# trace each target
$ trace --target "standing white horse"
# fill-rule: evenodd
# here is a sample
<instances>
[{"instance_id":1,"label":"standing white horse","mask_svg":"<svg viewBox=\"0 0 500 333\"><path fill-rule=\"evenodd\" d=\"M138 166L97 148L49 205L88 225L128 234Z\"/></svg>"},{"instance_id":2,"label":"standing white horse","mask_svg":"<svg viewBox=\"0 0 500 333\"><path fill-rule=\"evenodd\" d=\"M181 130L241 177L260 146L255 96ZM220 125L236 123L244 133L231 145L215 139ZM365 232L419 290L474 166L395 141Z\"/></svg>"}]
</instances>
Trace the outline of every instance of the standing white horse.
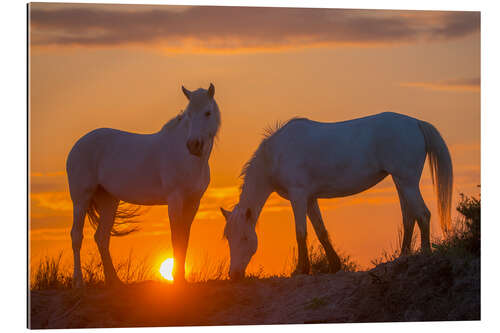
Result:
<instances>
[{"instance_id":1,"label":"standing white horse","mask_svg":"<svg viewBox=\"0 0 500 333\"><path fill-rule=\"evenodd\" d=\"M119 201L140 205L168 205L168 209L174 258L174 277L176 281L184 281L185 260L191 225L198 208L200 200L210 182L210 172L208 162L216 135L220 126L220 112L214 99L215 87L211 84L208 90L200 89L192 92L182 87L183 91L189 102L185 111L165 124L159 132L151 134L137 134L106 128L98 129L88 133L76 142L68 156L66 165L71 198L73 202L73 226L71 232L74 262L73 285L79 288L83 285L80 254L85 216L87 215L96 227L95 238L102 260L106 284L120 283L113 265L109 250L110 234L120 234L114 227Z\"/></svg>"},{"instance_id":2,"label":"standing white horse","mask_svg":"<svg viewBox=\"0 0 500 333\"><path fill-rule=\"evenodd\" d=\"M306 215L310 219L318 238L325 250L331 271L336 273L340 268L340 261L331 244L322 219L317 199L349 196L363 191L375 185L390 174L394 180L399 196L403 218L404 234L402 245L402 255L409 251L415 219L418 223L421 235L421 248L430 252L430 213L423 200L419 188L419 182L426 157L428 154L432 178L437 188L438 208L443 230L449 226L453 177L451 157L445 142L435 127L429 123L396 113L383 113L368 117L335 123L322 123L304 119L293 119L266 136L242 172L244 182L238 203L231 212L220 208L227 221L224 232L230 246L230 278L237 279L243 277L248 264L257 249L257 237L255 226L260 213L269 195L274 191L290 201L293 209L298 247L298 262L295 272L308 274L310 268L306 243Z\"/></svg>"}]
</instances>

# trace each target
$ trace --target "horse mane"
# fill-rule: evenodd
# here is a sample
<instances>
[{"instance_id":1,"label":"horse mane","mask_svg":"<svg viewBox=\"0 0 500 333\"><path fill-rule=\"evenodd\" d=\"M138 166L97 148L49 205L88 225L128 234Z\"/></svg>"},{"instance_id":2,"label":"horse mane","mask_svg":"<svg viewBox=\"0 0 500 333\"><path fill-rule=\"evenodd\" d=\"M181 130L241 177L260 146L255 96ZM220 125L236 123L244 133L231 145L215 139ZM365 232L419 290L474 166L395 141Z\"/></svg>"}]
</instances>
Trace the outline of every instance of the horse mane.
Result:
<instances>
[{"instance_id":1,"label":"horse mane","mask_svg":"<svg viewBox=\"0 0 500 333\"><path fill-rule=\"evenodd\" d=\"M284 122L282 121L277 121L273 124L269 125L264 128L263 137L258 147L254 152L250 159L245 163L240 173L240 176L243 180L239 187L240 188L240 192L243 191L243 187L247 181L249 176L250 171L258 164L256 163L262 162L262 159L266 160L266 148L269 142L273 136L293 121L300 120L308 120L305 118L294 117ZM227 231L228 225L226 222L223 232L222 238L227 240ZM235 206L230 209L233 211Z\"/></svg>"},{"instance_id":2,"label":"horse mane","mask_svg":"<svg viewBox=\"0 0 500 333\"><path fill-rule=\"evenodd\" d=\"M177 116L176 116L171 119L162 127L161 131L168 131L174 128L179 124L181 119L182 119L184 112L184 110L180 110L180 111Z\"/></svg>"},{"instance_id":3,"label":"horse mane","mask_svg":"<svg viewBox=\"0 0 500 333\"><path fill-rule=\"evenodd\" d=\"M273 124L269 125L264 128L263 137L258 147L255 151L251 157L244 165L240 173L240 177L244 180L240 186L240 190L247 179L248 173L252 166L257 162L264 151L270 139L277 133L293 121L300 120L306 120L306 118L295 117L285 121L277 121Z\"/></svg>"}]
</instances>

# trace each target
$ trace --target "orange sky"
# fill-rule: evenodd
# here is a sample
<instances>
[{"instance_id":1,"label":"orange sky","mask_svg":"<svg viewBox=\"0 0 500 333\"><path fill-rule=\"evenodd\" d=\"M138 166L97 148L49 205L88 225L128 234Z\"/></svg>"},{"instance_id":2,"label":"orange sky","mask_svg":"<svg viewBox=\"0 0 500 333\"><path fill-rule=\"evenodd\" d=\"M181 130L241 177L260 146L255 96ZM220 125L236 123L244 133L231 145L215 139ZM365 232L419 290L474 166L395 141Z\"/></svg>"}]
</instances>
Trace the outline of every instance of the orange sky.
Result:
<instances>
[{"instance_id":1,"label":"orange sky","mask_svg":"<svg viewBox=\"0 0 500 333\"><path fill-rule=\"evenodd\" d=\"M460 192L477 195L480 181L480 47L479 14L475 12L441 12L247 8L56 4L31 4L30 95L31 255L33 260L63 250L68 260L71 256L70 232L72 209L65 172L65 159L74 142L91 129L109 127L140 133L154 132L187 105L180 88L183 83L188 89L205 88L213 81L222 117L221 133L211 158L212 181L193 224L188 259L190 265L228 255L227 243L221 238L224 222L218 210L219 206L229 207L237 202L240 170L257 146L267 125L299 115L320 121L340 121L390 110L431 122L438 128L450 147L455 171L454 203ZM401 220L397 195L391 180L387 179L367 192L346 198L320 201L325 222L336 248L348 254L365 267L384 250L394 245ZM289 203L274 195L267 202L258 224L259 248L249 267L250 271L262 268L267 273L281 273L296 246L292 214ZM153 207L142 219L142 230L130 236L112 240L111 249L114 258L126 256L132 248L136 256L166 257L171 251L167 207ZM431 223L433 234L440 236L436 205L426 165L421 183L423 195L433 215ZM83 252L97 252L88 226ZM309 229L310 244L316 241L313 231Z\"/></svg>"}]
</instances>

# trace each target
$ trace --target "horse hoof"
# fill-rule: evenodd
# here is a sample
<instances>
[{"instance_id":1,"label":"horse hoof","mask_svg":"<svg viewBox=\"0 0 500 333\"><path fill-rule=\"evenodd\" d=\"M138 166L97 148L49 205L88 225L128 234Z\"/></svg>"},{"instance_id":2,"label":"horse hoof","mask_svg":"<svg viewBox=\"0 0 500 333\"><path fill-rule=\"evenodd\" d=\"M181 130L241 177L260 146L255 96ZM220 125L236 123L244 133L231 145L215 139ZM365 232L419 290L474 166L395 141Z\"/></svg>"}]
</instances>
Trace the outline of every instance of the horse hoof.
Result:
<instances>
[{"instance_id":1,"label":"horse hoof","mask_svg":"<svg viewBox=\"0 0 500 333\"><path fill-rule=\"evenodd\" d=\"M117 278L105 282L106 287L114 289L116 289L124 287L125 285L122 281Z\"/></svg>"},{"instance_id":2,"label":"horse hoof","mask_svg":"<svg viewBox=\"0 0 500 333\"><path fill-rule=\"evenodd\" d=\"M330 273L333 274L337 273L338 272L341 270L341 266L340 259L339 261L334 263L330 265Z\"/></svg>"},{"instance_id":3,"label":"horse hoof","mask_svg":"<svg viewBox=\"0 0 500 333\"><path fill-rule=\"evenodd\" d=\"M292 272L292 276L301 275L307 275L309 274L309 270L307 269L296 269Z\"/></svg>"},{"instance_id":4,"label":"horse hoof","mask_svg":"<svg viewBox=\"0 0 500 333\"><path fill-rule=\"evenodd\" d=\"M340 271L341 267L340 269L340 266L336 266L330 269L330 274L334 274Z\"/></svg>"},{"instance_id":5,"label":"horse hoof","mask_svg":"<svg viewBox=\"0 0 500 333\"><path fill-rule=\"evenodd\" d=\"M77 281L72 283L72 288L76 290L80 290L85 288L85 283L84 285L83 281Z\"/></svg>"},{"instance_id":6,"label":"horse hoof","mask_svg":"<svg viewBox=\"0 0 500 333\"><path fill-rule=\"evenodd\" d=\"M425 255L429 255L432 254L432 250L429 248L423 248L421 251L421 253Z\"/></svg>"},{"instance_id":7,"label":"horse hoof","mask_svg":"<svg viewBox=\"0 0 500 333\"><path fill-rule=\"evenodd\" d=\"M411 251L407 250L403 250L405 251L401 251L399 257L406 257L411 255L412 254Z\"/></svg>"},{"instance_id":8,"label":"horse hoof","mask_svg":"<svg viewBox=\"0 0 500 333\"><path fill-rule=\"evenodd\" d=\"M175 284L173 285L180 286L186 286L188 283L185 278L181 278L179 277L175 279L174 279L173 283Z\"/></svg>"}]
</instances>

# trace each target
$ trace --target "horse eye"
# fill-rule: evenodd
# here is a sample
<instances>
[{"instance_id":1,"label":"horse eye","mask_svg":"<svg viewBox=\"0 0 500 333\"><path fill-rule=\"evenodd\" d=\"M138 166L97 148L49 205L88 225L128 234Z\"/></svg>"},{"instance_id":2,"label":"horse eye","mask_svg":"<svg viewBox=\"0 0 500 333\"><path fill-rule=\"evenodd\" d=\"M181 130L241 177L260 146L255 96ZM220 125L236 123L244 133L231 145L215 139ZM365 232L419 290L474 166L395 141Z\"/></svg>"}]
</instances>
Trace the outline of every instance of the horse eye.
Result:
<instances>
[{"instance_id":1,"label":"horse eye","mask_svg":"<svg viewBox=\"0 0 500 333\"><path fill-rule=\"evenodd\" d=\"M211 113L210 111L206 111L205 114L206 117L209 117Z\"/></svg>"}]
</instances>

